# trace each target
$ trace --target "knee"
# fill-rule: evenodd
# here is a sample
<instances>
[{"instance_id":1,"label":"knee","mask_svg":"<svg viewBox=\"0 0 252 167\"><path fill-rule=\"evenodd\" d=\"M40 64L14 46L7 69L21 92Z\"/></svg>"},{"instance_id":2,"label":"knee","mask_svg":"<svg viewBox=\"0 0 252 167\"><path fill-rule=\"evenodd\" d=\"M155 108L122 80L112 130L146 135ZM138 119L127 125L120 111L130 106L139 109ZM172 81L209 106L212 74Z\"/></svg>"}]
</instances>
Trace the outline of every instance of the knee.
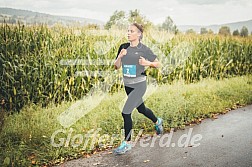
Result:
<instances>
[{"instance_id":1,"label":"knee","mask_svg":"<svg viewBox=\"0 0 252 167\"><path fill-rule=\"evenodd\" d=\"M122 115L124 119L131 118L131 114L126 114L122 113Z\"/></svg>"},{"instance_id":2,"label":"knee","mask_svg":"<svg viewBox=\"0 0 252 167\"><path fill-rule=\"evenodd\" d=\"M139 106L137 109L139 113L144 114L145 114L146 110L145 106Z\"/></svg>"}]
</instances>

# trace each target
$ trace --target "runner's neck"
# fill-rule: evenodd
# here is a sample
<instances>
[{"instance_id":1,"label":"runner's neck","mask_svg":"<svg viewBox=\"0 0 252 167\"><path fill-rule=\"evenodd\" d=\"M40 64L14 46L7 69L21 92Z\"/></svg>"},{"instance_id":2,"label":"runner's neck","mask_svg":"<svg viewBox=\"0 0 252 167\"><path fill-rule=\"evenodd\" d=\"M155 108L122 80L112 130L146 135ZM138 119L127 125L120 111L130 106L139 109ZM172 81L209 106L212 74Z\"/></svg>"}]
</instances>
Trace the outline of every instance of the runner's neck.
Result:
<instances>
[{"instance_id":1,"label":"runner's neck","mask_svg":"<svg viewBox=\"0 0 252 167\"><path fill-rule=\"evenodd\" d=\"M140 41L136 40L138 41L134 41L130 42L130 46L133 47L137 47L139 45Z\"/></svg>"}]
</instances>

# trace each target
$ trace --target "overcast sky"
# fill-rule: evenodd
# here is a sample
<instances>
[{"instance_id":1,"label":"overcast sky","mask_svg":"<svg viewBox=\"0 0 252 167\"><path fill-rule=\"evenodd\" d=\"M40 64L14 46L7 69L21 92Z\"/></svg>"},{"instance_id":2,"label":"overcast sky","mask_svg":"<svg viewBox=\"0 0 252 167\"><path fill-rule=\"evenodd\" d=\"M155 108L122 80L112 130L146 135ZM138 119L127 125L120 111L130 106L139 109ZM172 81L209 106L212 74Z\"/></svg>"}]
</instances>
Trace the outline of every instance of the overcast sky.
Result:
<instances>
[{"instance_id":1,"label":"overcast sky","mask_svg":"<svg viewBox=\"0 0 252 167\"><path fill-rule=\"evenodd\" d=\"M58 15L71 16L75 16L96 19L106 22L115 10L122 10L126 12L130 10L138 9L147 19L155 23L155 24L163 22L167 16L171 16L171 17L177 25L207 25L227 23L247 20L252 19L252 0L123 0L78 0L0 0L0 7L6 7L29 10L39 12Z\"/></svg>"}]
</instances>

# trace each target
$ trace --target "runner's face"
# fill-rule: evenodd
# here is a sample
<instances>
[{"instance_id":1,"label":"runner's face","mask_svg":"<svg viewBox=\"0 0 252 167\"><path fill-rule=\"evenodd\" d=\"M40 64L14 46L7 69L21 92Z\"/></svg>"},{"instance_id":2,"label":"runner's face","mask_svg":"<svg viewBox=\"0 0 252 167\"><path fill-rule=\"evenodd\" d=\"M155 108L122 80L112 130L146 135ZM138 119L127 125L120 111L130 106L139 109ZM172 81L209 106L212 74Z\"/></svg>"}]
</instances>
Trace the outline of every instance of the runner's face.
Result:
<instances>
[{"instance_id":1,"label":"runner's face","mask_svg":"<svg viewBox=\"0 0 252 167\"><path fill-rule=\"evenodd\" d=\"M128 36L128 40L131 42L137 40L139 40L139 38L141 34L141 33L136 26L132 25L130 25L128 29L128 34L127 32Z\"/></svg>"}]
</instances>

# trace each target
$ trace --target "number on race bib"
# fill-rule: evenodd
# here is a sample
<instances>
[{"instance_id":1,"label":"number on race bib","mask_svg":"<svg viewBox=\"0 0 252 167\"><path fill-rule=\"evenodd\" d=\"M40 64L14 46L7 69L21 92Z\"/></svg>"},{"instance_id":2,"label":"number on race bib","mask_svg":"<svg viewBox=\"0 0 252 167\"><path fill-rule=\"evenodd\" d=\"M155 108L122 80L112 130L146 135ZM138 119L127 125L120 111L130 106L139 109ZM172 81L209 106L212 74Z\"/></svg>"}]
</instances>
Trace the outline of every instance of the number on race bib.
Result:
<instances>
[{"instance_id":1,"label":"number on race bib","mask_svg":"<svg viewBox=\"0 0 252 167\"><path fill-rule=\"evenodd\" d=\"M123 68L123 75L129 77L136 77L136 65L124 65Z\"/></svg>"}]
</instances>

